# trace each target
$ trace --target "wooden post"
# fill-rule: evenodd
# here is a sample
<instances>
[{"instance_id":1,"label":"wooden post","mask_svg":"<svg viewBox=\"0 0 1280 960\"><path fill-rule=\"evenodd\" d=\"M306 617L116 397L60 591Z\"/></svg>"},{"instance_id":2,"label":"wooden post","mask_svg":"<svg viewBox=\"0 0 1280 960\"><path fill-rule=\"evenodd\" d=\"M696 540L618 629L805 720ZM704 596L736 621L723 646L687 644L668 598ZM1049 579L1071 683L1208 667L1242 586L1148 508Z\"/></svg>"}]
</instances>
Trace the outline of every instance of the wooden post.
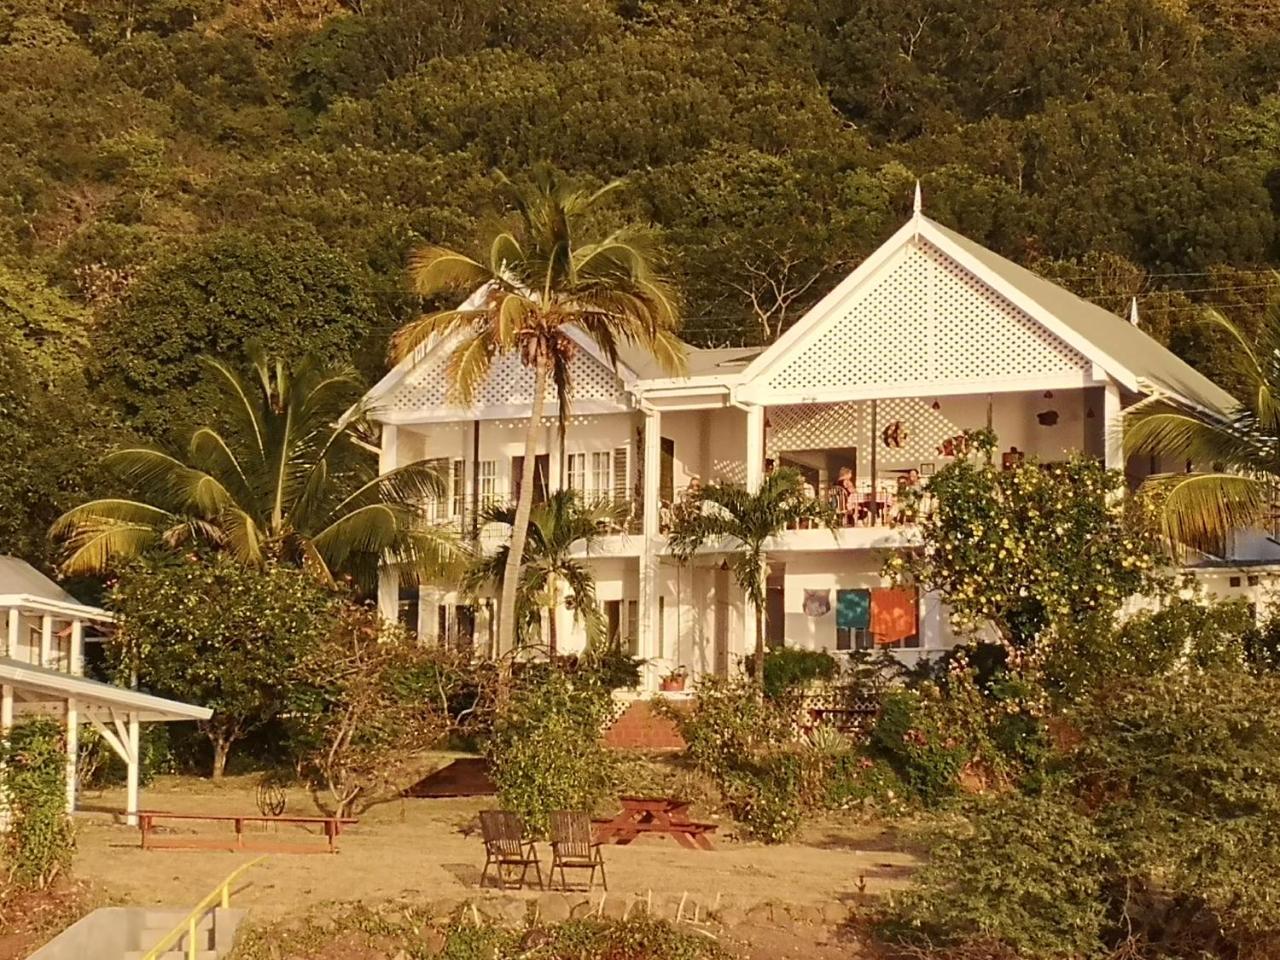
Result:
<instances>
[{"instance_id":1,"label":"wooden post","mask_svg":"<svg viewBox=\"0 0 1280 960\"><path fill-rule=\"evenodd\" d=\"M83 665L83 621L77 618L72 621L70 637L69 672L73 675L82 676L84 672Z\"/></svg>"},{"instance_id":2,"label":"wooden post","mask_svg":"<svg viewBox=\"0 0 1280 960\"><path fill-rule=\"evenodd\" d=\"M66 806L68 814L73 813L75 809L76 797L76 781L78 746L78 735L79 725L77 700L69 697L67 701L65 738L66 746Z\"/></svg>"},{"instance_id":3,"label":"wooden post","mask_svg":"<svg viewBox=\"0 0 1280 960\"><path fill-rule=\"evenodd\" d=\"M878 479L878 403L877 399L871 399L870 428L870 466L871 500L870 508L872 527L879 523Z\"/></svg>"},{"instance_id":4,"label":"wooden post","mask_svg":"<svg viewBox=\"0 0 1280 960\"><path fill-rule=\"evenodd\" d=\"M136 826L138 821L137 814L139 798L140 734L140 723L136 712L129 712L128 720L127 797L126 801L127 811L126 823L130 826Z\"/></svg>"},{"instance_id":5,"label":"wooden post","mask_svg":"<svg viewBox=\"0 0 1280 960\"><path fill-rule=\"evenodd\" d=\"M18 653L21 612L15 607L11 607L8 611L7 643L5 653L6 657L15 658Z\"/></svg>"}]
</instances>

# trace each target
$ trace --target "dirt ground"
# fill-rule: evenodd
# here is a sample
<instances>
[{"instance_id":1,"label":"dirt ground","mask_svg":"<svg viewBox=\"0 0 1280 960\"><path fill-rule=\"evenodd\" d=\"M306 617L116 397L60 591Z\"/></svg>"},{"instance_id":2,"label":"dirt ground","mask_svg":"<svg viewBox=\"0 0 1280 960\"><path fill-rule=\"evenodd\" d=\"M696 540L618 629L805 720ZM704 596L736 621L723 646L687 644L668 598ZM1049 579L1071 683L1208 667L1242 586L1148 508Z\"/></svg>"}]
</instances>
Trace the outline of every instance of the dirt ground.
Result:
<instances>
[{"instance_id":1,"label":"dirt ground","mask_svg":"<svg viewBox=\"0 0 1280 960\"><path fill-rule=\"evenodd\" d=\"M247 874L232 904L249 908L256 919L268 920L300 911L324 901L373 901L402 896L423 899L461 899L476 893L484 853L474 823L477 811L493 805L493 798L394 800L362 812L359 825L342 835L339 854L273 854ZM904 885L916 861L886 828L857 823L852 816L811 823L797 842L775 846L737 841L730 822L720 829L713 852L685 850L662 838L642 838L629 846L605 848L610 894L680 895L686 892L708 905L719 895L744 905L768 900L799 904L846 900ZM110 790L81 797L74 876L100 889L111 902L182 907L197 901L238 865L257 854L201 851L140 850L138 829L124 826L117 813L124 805L123 791ZM220 783L194 778L163 777L143 789L144 809L209 813L256 813L256 778L229 778ZM287 814L306 815L317 812L313 798L299 789L289 792ZM226 825L200 829L232 830Z\"/></svg>"}]
</instances>

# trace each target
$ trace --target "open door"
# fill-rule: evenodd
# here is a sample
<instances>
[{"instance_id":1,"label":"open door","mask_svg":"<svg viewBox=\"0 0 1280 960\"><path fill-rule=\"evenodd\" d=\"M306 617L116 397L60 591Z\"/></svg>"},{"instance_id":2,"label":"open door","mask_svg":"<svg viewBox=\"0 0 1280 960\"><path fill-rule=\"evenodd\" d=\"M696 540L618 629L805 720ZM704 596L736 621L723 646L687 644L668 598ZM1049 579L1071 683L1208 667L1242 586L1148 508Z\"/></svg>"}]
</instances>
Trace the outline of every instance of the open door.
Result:
<instances>
[{"instance_id":1,"label":"open door","mask_svg":"<svg viewBox=\"0 0 1280 960\"><path fill-rule=\"evenodd\" d=\"M536 454L534 468L534 484L533 501L534 505L546 502L549 496L549 454ZM520 494L520 486L523 473L524 455L511 457L511 497L513 503L518 502Z\"/></svg>"}]
</instances>

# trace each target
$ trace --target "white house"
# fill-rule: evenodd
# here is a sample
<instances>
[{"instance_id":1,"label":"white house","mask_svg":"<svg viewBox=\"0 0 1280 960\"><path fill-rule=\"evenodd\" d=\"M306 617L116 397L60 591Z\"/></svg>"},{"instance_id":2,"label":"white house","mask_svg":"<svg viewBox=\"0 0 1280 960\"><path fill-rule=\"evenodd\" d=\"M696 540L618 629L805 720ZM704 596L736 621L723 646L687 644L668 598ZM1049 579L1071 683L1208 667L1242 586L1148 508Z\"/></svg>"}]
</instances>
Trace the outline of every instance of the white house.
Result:
<instances>
[{"instance_id":1,"label":"white house","mask_svg":"<svg viewBox=\"0 0 1280 960\"><path fill-rule=\"evenodd\" d=\"M139 805L140 723L209 719L212 710L96 681L84 676L84 643L88 633L109 629L113 618L108 611L81 603L27 563L15 557L0 555L0 616L4 625L0 643L0 736L5 735L14 723L28 717L45 716L64 724L67 753L66 791L68 812L75 809L77 752L81 725L92 725L127 765L127 820L132 825Z\"/></svg>"},{"instance_id":2,"label":"white house","mask_svg":"<svg viewBox=\"0 0 1280 960\"><path fill-rule=\"evenodd\" d=\"M575 401L562 447L557 436L555 396L550 394L537 471L539 491L569 487L633 504L630 528L606 537L590 557L610 629L649 663L646 687L676 664L701 672L728 672L753 645L755 624L719 555L702 556L682 568L666 549L665 521L691 482L724 479L756 486L772 463L798 467L819 493L836 485L847 467L854 492L849 525L836 532L799 528L780 537L771 552L767 626L770 641L831 650L888 645L908 658L955 643L937 597L894 594L880 576L885 550L911 543L912 527L894 523L898 479L913 469L926 477L956 452L955 439L969 429L991 427L1011 460L1022 454L1052 462L1076 450L1126 470L1135 484L1159 465L1124 461L1118 427L1122 409L1155 393L1189 407L1221 412L1233 403L1228 395L1130 322L1092 305L917 212L910 220L770 347L749 349L690 349L688 375L669 379L643 357L625 356L615 373L585 338L573 364ZM515 356L500 358L468 409L450 403L446 369L451 342L429 343L389 373L370 393L375 419L382 424L383 469L424 457L437 458L450 477L450 495L428 507L435 517L472 532L476 503L512 498L523 455L523 424L533 379ZM429 640L486 647L492 636L492 598L475 603L446 587L398 591L394 571L387 571L379 602L386 616L398 614ZM1223 593L1256 591L1261 575L1217 557ZM582 646L582 631L560 610L561 648ZM1280 559L1280 547L1264 536L1249 560ZM482 544L497 532L478 530Z\"/></svg>"}]
</instances>

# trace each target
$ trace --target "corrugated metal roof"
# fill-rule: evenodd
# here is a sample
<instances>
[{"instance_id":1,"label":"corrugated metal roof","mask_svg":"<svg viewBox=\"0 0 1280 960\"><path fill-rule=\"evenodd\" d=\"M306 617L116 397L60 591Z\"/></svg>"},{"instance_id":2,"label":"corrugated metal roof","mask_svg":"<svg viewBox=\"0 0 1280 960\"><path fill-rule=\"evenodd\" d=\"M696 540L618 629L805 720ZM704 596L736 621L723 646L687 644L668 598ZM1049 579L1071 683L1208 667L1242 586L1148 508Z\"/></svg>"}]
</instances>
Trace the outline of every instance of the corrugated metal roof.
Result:
<instances>
[{"instance_id":1,"label":"corrugated metal roof","mask_svg":"<svg viewBox=\"0 0 1280 960\"><path fill-rule=\"evenodd\" d=\"M78 605L80 602L49 578L20 558L8 555L0 555L0 595L28 595Z\"/></svg>"},{"instance_id":2,"label":"corrugated metal roof","mask_svg":"<svg viewBox=\"0 0 1280 960\"><path fill-rule=\"evenodd\" d=\"M1229 394L1129 321L1083 299L935 221L927 220L931 226L993 273L1031 299L1102 352L1124 366L1137 378L1216 413L1227 413L1239 403Z\"/></svg>"},{"instance_id":3,"label":"corrugated metal roof","mask_svg":"<svg viewBox=\"0 0 1280 960\"><path fill-rule=\"evenodd\" d=\"M213 714L210 708L177 701L26 663L7 657L0 657L0 679L16 687L58 697L73 697L80 701L138 713L143 720L206 720Z\"/></svg>"}]
</instances>

